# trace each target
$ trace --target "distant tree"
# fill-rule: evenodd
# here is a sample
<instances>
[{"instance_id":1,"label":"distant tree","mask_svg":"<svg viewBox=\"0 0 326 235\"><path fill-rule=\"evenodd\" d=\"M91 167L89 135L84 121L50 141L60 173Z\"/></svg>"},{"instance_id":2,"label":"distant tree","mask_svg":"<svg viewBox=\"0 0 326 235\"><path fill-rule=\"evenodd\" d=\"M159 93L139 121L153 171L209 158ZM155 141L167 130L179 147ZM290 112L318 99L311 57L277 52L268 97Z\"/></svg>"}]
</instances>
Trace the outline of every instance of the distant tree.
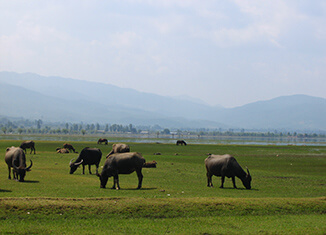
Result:
<instances>
[{"instance_id":1,"label":"distant tree","mask_svg":"<svg viewBox=\"0 0 326 235\"><path fill-rule=\"evenodd\" d=\"M166 128L166 130L165 128L162 132L162 134L169 135L170 134L170 130Z\"/></svg>"},{"instance_id":2,"label":"distant tree","mask_svg":"<svg viewBox=\"0 0 326 235\"><path fill-rule=\"evenodd\" d=\"M85 135L86 134L86 130L82 129L81 131L82 135Z\"/></svg>"},{"instance_id":3,"label":"distant tree","mask_svg":"<svg viewBox=\"0 0 326 235\"><path fill-rule=\"evenodd\" d=\"M2 127L2 130L5 135L7 132L7 127L3 126L5 127Z\"/></svg>"},{"instance_id":4,"label":"distant tree","mask_svg":"<svg viewBox=\"0 0 326 235\"><path fill-rule=\"evenodd\" d=\"M36 125L38 130L42 128L41 127L42 123L43 123L41 119L37 119L39 120L36 120Z\"/></svg>"},{"instance_id":5,"label":"distant tree","mask_svg":"<svg viewBox=\"0 0 326 235\"><path fill-rule=\"evenodd\" d=\"M74 131L78 131L78 124L74 123L72 126L72 130Z\"/></svg>"}]
</instances>

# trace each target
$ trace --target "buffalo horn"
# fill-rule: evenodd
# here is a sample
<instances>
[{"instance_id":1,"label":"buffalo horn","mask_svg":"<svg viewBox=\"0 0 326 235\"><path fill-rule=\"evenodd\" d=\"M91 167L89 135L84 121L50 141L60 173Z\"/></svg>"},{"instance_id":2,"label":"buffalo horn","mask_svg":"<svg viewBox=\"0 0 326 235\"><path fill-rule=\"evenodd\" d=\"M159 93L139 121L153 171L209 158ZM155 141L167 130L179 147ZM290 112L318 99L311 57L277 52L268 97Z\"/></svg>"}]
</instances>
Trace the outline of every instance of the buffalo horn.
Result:
<instances>
[{"instance_id":1,"label":"buffalo horn","mask_svg":"<svg viewBox=\"0 0 326 235\"><path fill-rule=\"evenodd\" d=\"M30 160L31 163L29 167L26 168L26 171L29 171L31 168L33 164L32 160Z\"/></svg>"},{"instance_id":2,"label":"buffalo horn","mask_svg":"<svg viewBox=\"0 0 326 235\"><path fill-rule=\"evenodd\" d=\"M12 166L15 170L19 170L19 168L13 164Z\"/></svg>"},{"instance_id":3,"label":"buffalo horn","mask_svg":"<svg viewBox=\"0 0 326 235\"><path fill-rule=\"evenodd\" d=\"M71 159L70 163L68 164L71 165L72 165L72 163L74 159L75 158Z\"/></svg>"},{"instance_id":4,"label":"buffalo horn","mask_svg":"<svg viewBox=\"0 0 326 235\"><path fill-rule=\"evenodd\" d=\"M248 167L246 167L248 175L250 176L250 171L249 173Z\"/></svg>"},{"instance_id":5,"label":"buffalo horn","mask_svg":"<svg viewBox=\"0 0 326 235\"><path fill-rule=\"evenodd\" d=\"M73 164L77 166L81 164L82 164L83 160L83 158L80 162L76 163Z\"/></svg>"}]
</instances>

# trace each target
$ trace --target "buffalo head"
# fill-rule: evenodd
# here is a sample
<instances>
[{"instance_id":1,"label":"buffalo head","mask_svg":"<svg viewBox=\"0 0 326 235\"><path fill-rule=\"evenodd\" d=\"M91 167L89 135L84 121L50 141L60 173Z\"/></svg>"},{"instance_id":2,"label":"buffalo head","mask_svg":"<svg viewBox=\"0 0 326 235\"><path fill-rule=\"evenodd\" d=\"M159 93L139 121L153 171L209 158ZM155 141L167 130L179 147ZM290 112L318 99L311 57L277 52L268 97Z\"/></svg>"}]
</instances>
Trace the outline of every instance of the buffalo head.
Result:
<instances>
[{"instance_id":1,"label":"buffalo head","mask_svg":"<svg viewBox=\"0 0 326 235\"><path fill-rule=\"evenodd\" d=\"M245 168L247 169L247 173L245 177L240 179L242 180L242 182L246 189L251 189L251 182L252 178L248 169L249 168Z\"/></svg>"},{"instance_id":2,"label":"buffalo head","mask_svg":"<svg viewBox=\"0 0 326 235\"><path fill-rule=\"evenodd\" d=\"M77 162L73 162L73 158L70 162L69 167L70 165L70 174L73 174L77 169L83 162L83 160L80 160L82 161L75 163Z\"/></svg>"},{"instance_id":3,"label":"buffalo head","mask_svg":"<svg viewBox=\"0 0 326 235\"><path fill-rule=\"evenodd\" d=\"M102 174L97 173L98 178L99 176L100 182L100 188L105 188L109 178L109 176Z\"/></svg>"},{"instance_id":4,"label":"buffalo head","mask_svg":"<svg viewBox=\"0 0 326 235\"><path fill-rule=\"evenodd\" d=\"M24 178L26 174L27 171L31 171L31 168L33 164L32 160L29 161L31 162L30 166L26 168L18 167L14 165L13 166L14 170L14 174L16 174L18 180L18 175L19 177L19 182L24 182Z\"/></svg>"}]
</instances>

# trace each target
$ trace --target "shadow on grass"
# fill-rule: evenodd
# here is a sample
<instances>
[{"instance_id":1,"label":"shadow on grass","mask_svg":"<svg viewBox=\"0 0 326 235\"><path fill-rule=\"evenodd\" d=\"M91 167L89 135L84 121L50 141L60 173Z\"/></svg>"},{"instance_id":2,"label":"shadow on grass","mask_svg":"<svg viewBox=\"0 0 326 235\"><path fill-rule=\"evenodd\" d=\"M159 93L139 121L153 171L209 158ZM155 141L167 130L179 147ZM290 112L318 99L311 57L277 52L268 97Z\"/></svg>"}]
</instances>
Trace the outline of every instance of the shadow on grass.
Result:
<instances>
[{"instance_id":1,"label":"shadow on grass","mask_svg":"<svg viewBox=\"0 0 326 235\"><path fill-rule=\"evenodd\" d=\"M0 189L0 193L3 192L13 192L10 190Z\"/></svg>"},{"instance_id":2,"label":"shadow on grass","mask_svg":"<svg viewBox=\"0 0 326 235\"><path fill-rule=\"evenodd\" d=\"M158 188L143 188L139 189L135 188L121 188L119 189L120 191L127 190L132 190L137 191L138 190L142 191L151 190L155 190ZM113 190L117 190L114 188L106 188L104 189Z\"/></svg>"},{"instance_id":3,"label":"shadow on grass","mask_svg":"<svg viewBox=\"0 0 326 235\"><path fill-rule=\"evenodd\" d=\"M26 180L22 183L39 183L39 181L27 180Z\"/></svg>"},{"instance_id":4,"label":"shadow on grass","mask_svg":"<svg viewBox=\"0 0 326 235\"><path fill-rule=\"evenodd\" d=\"M218 189L225 190L237 190L252 191L259 191L259 189L254 188L248 189L244 188L240 188L226 187L222 187L224 188L220 188Z\"/></svg>"}]
</instances>

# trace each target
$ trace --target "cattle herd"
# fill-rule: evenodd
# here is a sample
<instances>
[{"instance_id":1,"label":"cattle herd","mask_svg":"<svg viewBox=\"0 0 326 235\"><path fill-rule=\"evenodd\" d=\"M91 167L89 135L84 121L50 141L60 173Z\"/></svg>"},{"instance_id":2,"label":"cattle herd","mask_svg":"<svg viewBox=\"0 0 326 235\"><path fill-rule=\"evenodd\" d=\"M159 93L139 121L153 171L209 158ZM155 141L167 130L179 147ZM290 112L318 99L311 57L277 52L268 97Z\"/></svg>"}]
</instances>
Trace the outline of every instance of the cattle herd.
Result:
<instances>
[{"instance_id":1,"label":"cattle herd","mask_svg":"<svg viewBox=\"0 0 326 235\"><path fill-rule=\"evenodd\" d=\"M91 148L87 147L82 150L76 160L72 159L69 164L70 170L70 174L74 173L81 164L83 168L82 173L85 174L85 166L88 164L89 174L92 174L91 169L91 165L96 165L96 174L100 180L100 187L105 188L108 181L109 177L113 177L113 189L120 189L119 182L119 174L132 174L135 170L138 178L138 184L137 189L141 188L143 179L142 168L156 168L157 161L147 162L139 152L130 152L130 147L126 144L118 143L112 145L112 149L107 156L101 173L98 172L99 165L103 154L99 148ZM248 169L246 173L235 159L235 158L229 155L216 155L210 154L205 160L207 183L207 187L213 187L212 180L213 175L221 177L221 184L220 188L223 188L225 177L232 178L234 188L236 188L235 177L238 177L242 182L246 189L251 189L251 176ZM33 164L32 160L30 160L30 165L26 168L26 149L29 148L31 149L30 155L33 151L35 155L35 145L34 141L25 141L18 147L7 147L5 155L5 161L8 167L9 174L8 179L11 179L11 168L13 173L13 178L18 181L23 182L27 171L30 171ZM56 148L57 153L68 153L71 151L77 153L71 144L65 143L62 148ZM99 139L97 143L99 144L103 143L108 144L108 139ZM175 143L178 145L187 145L184 140L179 140Z\"/></svg>"}]
</instances>

